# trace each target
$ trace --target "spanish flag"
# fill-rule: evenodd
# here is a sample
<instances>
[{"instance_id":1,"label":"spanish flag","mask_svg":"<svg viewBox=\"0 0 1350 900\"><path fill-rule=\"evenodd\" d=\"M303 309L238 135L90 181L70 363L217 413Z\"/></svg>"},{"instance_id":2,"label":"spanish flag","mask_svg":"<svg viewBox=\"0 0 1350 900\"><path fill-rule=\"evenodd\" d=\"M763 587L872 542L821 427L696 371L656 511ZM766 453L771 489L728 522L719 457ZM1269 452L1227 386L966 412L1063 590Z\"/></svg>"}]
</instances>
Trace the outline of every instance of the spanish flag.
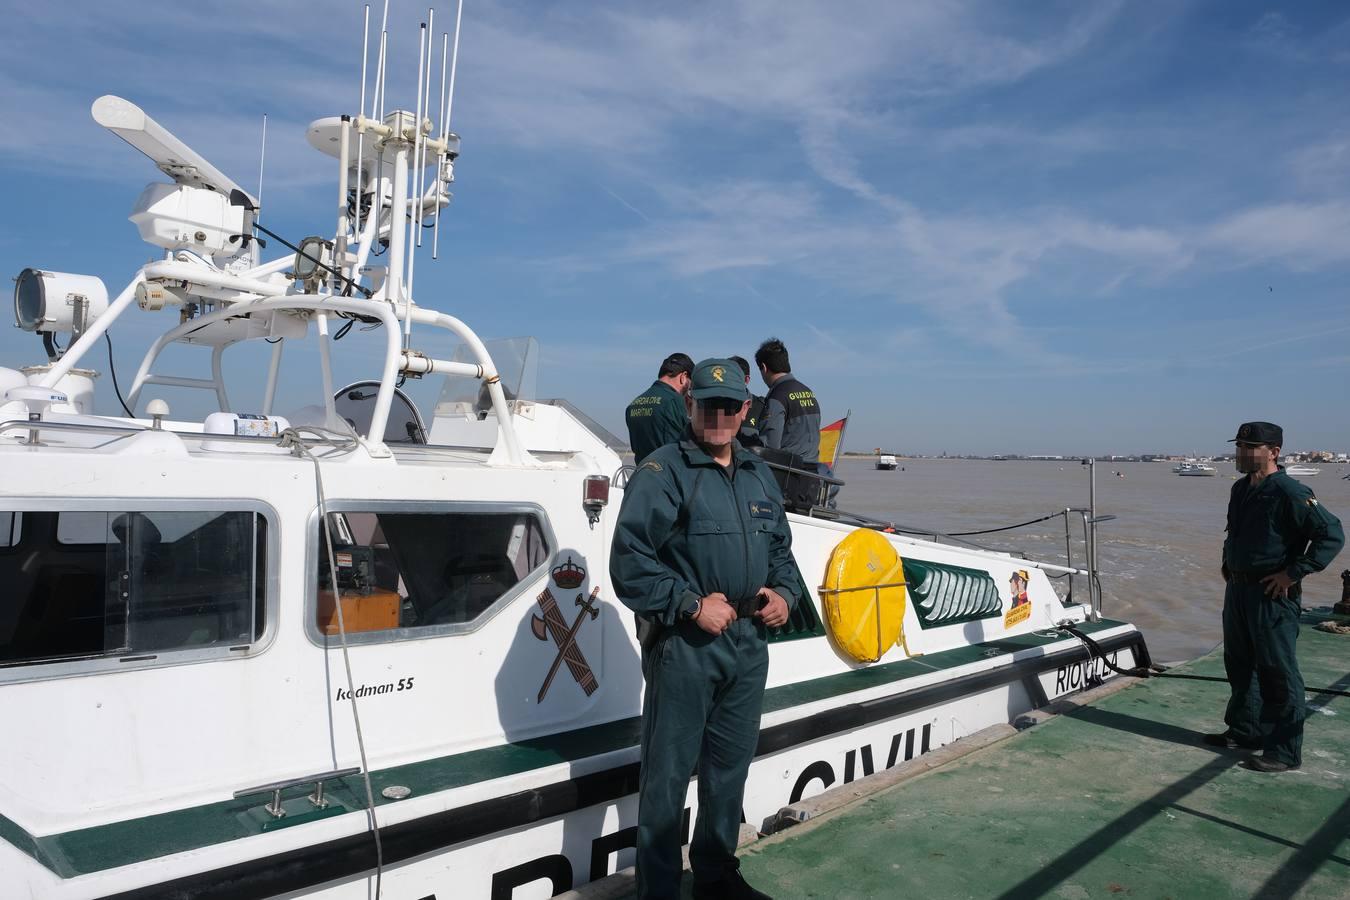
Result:
<instances>
[{"instance_id":1,"label":"spanish flag","mask_svg":"<svg viewBox=\"0 0 1350 900\"><path fill-rule=\"evenodd\" d=\"M842 440L851 410L849 410L843 418L821 428L819 432L819 460L828 464L833 468L837 463L838 457L842 449Z\"/></svg>"}]
</instances>

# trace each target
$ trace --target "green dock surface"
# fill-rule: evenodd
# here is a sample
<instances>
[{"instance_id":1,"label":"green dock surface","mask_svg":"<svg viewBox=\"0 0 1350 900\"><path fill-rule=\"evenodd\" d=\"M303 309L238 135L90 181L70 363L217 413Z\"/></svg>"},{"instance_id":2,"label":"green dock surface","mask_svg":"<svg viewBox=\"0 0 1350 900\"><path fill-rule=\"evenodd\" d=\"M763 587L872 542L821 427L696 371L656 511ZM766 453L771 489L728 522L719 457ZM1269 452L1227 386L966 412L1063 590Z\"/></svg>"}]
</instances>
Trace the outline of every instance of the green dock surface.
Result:
<instances>
[{"instance_id":1,"label":"green dock surface","mask_svg":"<svg viewBox=\"0 0 1350 900\"><path fill-rule=\"evenodd\" d=\"M1238 767L1247 752L1210 749L1198 742L1202 732L1219 730L1228 687L1219 681L1156 678L1142 682L837 811L742 849L743 871L751 884L778 898L880 898L1099 897L1192 898L1269 897L1350 898L1350 698L1309 692L1303 767L1295 772L1265 775ZM1350 685L1350 638L1312 630L1326 612L1306 612L1298 647L1306 685L1343 691ZM1172 672L1223 677L1222 652L1216 651Z\"/></svg>"}]
</instances>

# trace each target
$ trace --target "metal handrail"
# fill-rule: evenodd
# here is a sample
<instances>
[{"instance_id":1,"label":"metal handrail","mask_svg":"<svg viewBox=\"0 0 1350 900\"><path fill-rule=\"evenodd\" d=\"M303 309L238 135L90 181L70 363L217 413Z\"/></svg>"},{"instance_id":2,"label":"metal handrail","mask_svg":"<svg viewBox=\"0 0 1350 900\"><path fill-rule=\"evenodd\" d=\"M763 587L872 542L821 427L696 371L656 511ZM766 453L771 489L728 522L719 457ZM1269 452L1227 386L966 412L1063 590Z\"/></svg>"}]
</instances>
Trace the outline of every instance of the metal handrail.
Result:
<instances>
[{"instance_id":1,"label":"metal handrail","mask_svg":"<svg viewBox=\"0 0 1350 900\"><path fill-rule=\"evenodd\" d=\"M634 464L624 464L618 469L612 477L611 482L612 486L617 489L626 489L628 482L636 472L637 468Z\"/></svg>"},{"instance_id":2,"label":"metal handrail","mask_svg":"<svg viewBox=\"0 0 1350 900\"><path fill-rule=\"evenodd\" d=\"M26 429L50 430L48 429L90 433L109 432L121 434L133 434L153 430L145 426L117 425L100 425L42 420L7 420L0 423L0 432L21 428Z\"/></svg>"},{"instance_id":3,"label":"metal handrail","mask_svg":"<svg viewBox=\"0 0 1350 900\"><path fill-rule=\"evenodd\" d=\"M818 472L794 467L769 461L760 457L758 458L771 468L815 479L826 484L842 486L846 483L843 480L829 476L823 475Z\"/></svg>"},{"instance_id":4,"label":"metal handrail","mask_svg":"<svg viewBox=\"0 0 1350 900\"><path fill-rule=\"evenodd\" d=\"M96 434L105 432L123 435L128 435L154 431L153 427L138 425L104 425L88 423L52 421L46 420L36 421L24 420L0 420L0 432L18 429L58 430ZM173 434L181 438L215 442L262 443L278 444L276 437L195 431L172 430L167 428L159 430L163 433ZM398 444L392 445L395 452L423 452L447 451L483 454L490 454L494 448L490 446L435 444ZM530 453L547 457L570 454L575 451L536 451Z\"/></svg>"},{"instance_id":5,"label":"metal handrail","mask_svg":"<svg viewBox=\"0 0 1350 900\"><path fill-rule=\"evenodd\" d=\"M847 588L836 588L830 589L822 585L817 588L818 592L824 594L835 594L865 591L878 591L885 588L899 587L908 585L907 581L894 582Z\"/></svg>"},{"instance_id":6,"label":"metal handrail","mask_svg":"<svg viewBox=\"0 0 1350 900\"><path fill-rule=\"evenodd\" d=\"M149 433L156 430L150 427L137 425L101 425L83 423L52 421L7 420L0 423L0 432L21 428L25 429L52 430L97 434L104 432L120 434L132 434ZM181 431L165 429L158 429L163 433L173 434L181 438L197 439L207 441L267 443L276 444L277 437L249 435L219 434L197 431Z\"/></svg>"}]
</instances>

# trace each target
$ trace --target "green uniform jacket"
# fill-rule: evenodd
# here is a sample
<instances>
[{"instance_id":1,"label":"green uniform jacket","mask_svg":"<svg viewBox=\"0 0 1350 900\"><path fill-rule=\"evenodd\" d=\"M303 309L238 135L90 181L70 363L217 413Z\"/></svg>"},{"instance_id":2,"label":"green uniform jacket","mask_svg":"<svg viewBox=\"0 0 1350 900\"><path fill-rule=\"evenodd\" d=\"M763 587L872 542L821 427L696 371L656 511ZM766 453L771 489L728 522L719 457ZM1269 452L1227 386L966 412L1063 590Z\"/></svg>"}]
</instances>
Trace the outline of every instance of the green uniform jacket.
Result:
<instances>
[{"instance_id":1,"label":"green uniform jacket","mask_svg":"<svg viewBox=\"0 0 1350 900\"><path fill-rule=\"evenodd\" d=\"M688 429L688 418L684 398L677 391L658 379L648 390L633 400L626 409L625 418L629 434L629 443L638 464L659 447L680 440Z\"/></svg>"},{"instance_id":2,"label":"green uniform jacket","mask_svg":"<svg viewBox=\"0 0 1350 900\"><path fill-rule=\"evenodd\" d=\"M610 564L611 579L618 599L641 617L670 627L678 622L681 613L691 611L698 599L719 591L734 603L752 598L762 586L779 592L792 610L800 599L797 585L803 582L791 552L791 537L779 488L770 470L758 457L733 444L733 463L729 469L718 464L690 436L659 449L640 465L628 483L614 533Z\"/></svg>"},{"instance_id":3,"label":"green uniform jacket","mask_svg":"<svg viewBox=\"0 0 1350 900\"><path fill-rule=\"evenodd\" d=\"M764 409L765 398L751 394L751 405L747 415L738 433L737 438L742 447L748 448L764 446L759 429L759 421Z\"/></svg>"},{"instance_id":4,"label":"green uniform jacket","mask_svg":"<svg viewBox=\"0 0 1350 900\"><path fill-rule=\"evenodd\" d=\"M1340 521L1317 501L1311 489L1287 475L1282 468L1252 488L1250 476L1239 479L1232 487L1227 514L1227 534L1223 550L1223 563L1229 572L1262 573L1284 570L1291 579L1297 580L1323 569L1333 560L1344 544L1344 532Z\"/></svg>"}]
</instances>

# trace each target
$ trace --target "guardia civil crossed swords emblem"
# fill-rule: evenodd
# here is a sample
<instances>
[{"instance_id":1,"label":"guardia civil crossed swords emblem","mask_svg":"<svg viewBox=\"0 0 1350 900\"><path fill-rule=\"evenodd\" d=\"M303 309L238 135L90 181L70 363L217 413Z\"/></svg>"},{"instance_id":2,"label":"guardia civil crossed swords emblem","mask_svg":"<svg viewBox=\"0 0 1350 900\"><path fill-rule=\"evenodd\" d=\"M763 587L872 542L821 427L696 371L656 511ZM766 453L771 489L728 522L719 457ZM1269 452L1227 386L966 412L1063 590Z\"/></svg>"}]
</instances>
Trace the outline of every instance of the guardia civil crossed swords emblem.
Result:
<instances>
[{"instance_id":1,"label":"guardia civil crossed swords emblem","mask_svg":"<svg viewBox=\"0 0 1350 900\"><path fill-rule=\"evenodd\" d=\"M558 651L538 693L537 702L542 703L562 663L566 662L571 675L588 697L600 686L577 641L577 634L586 621L598 619L600 612L598 601L599 589L597 585L588 596L581 592L576 595L575 604L580 610L569 627L549 586L536 598L543 615L531 616L531 631L540 641L546 641L551 637ZM566 562L552 569L552 580L560 590L574 590L585 582L586 572L568 555Z\"/></svg>"}]
</instances>

